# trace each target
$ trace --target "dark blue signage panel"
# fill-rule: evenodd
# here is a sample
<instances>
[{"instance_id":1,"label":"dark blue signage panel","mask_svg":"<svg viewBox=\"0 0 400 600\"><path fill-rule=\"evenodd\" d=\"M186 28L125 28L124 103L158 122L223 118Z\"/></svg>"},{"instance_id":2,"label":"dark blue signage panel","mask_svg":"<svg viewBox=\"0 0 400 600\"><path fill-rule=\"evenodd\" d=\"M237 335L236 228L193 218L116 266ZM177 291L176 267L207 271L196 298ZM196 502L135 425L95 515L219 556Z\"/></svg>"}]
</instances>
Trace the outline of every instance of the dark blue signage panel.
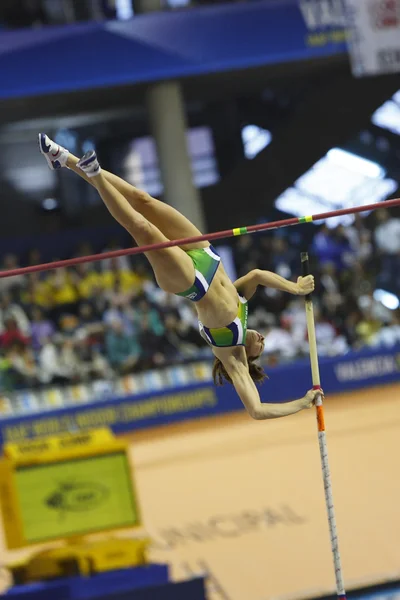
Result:
<instances>
[{"instance_id":1,"label":"dark blue signage panel","mask_svg":"<svg viewBox=\"0 0 400 600\"><path fill-rule=\"evenodd\" d=\"M189 10L165 12L138 16L131 20L84 24L0 33L0 99L73 91L99 87L149 82L278 63L317 58L346 52L345 35L340 1L314 0L260 0L241 4L226 4Z\"/></svg>"}]
</instances>

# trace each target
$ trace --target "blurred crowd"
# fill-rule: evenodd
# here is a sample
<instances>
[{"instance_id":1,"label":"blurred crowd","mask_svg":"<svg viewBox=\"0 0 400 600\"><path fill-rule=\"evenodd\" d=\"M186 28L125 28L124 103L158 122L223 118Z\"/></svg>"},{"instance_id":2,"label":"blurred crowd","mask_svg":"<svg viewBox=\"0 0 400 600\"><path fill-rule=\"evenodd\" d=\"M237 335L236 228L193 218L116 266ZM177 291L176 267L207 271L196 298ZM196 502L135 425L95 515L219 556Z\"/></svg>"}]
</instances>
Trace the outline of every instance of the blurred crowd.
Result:
<instances>
[{"instance_id":1,"label":"blurred crowd","mask_svg":"<svg viewBox=\"0 0 400 600\"><path fill-rule=\"evenodd\" d=\"M194 361L212 355L198 334L197 316L193 304L177 296L169 295L158 289L144 256L118 258L0 280L0 385L3 391L51 385L65 385L100 379L111 379L149 369ZM315 310L318 347L321 355L343 354L352 349L400 343L400 312L398 306L400 291L400 219L392 217L388 211L382 209L373 216L372 225L359 217L352 226L329 229L324 225L317 228L310 246L313 270L316 279ZM302 356L308 353L304 304L304 299L264 288L259 290L250 306L249 326L257 329L265 335L266 346L263 361L270 364ZM254 268L268 269L294 281L299 273L299 252L305 241L290 238L290 229L278 231L275 235L265 234L241 237L232 247L232 257L238 277ZM3 256L1 271L20 267L16 255ZM39 251L33 250L24 264L42 263ZM92 254L94 250L86 245L80 248L78 255Z\"/></svg>"},{"instance_id":2,"label":"blurred crowd","mask_svg":"<svg viewBox=\"0 0 400 600\"><path fill-rule=\"evenodd\" d=\"M203 345L198 335L196 317L192 306L179 297L167 295L157 288L143 257L135 257L134 268L128 256L95 263L84 263L71 268L2 279L0 283L0 385L7 390L48 385L63 385L103 378L107 379L156 367L185 362L198 355ZM4 257L2 269L11 269L19 266L17 256L9 255ZM38 251L32 251L28 264L38 264L41 258ZM78 255L94 253L91 248L84 244Z\"/></svg>"},{"instance_id":3,"label":"blurred crowd","mask_svg":"<svg viewBox=\"0 0 400 600\"><path fill-rule=\"evenodd\" d=\"M344 354L350 350L368 347L393 346L400 342L400 219L394 217L384 208L364 219L357 215L353 225L345 227L341 225L331 229L325 224L318 228L310 244L310 257L316 284L314 307L318 351L321 356ZM290 360L308 353L304 299L265 289L258 291L255 301L255 307L250 313L249 325L265 334L266 346L265 351L268 362ZM240 238L236 253L240 275L255 267L271 270L293 281L299 271L299 253L304 247L304 242L295 239L290 242L286 237L291 230L282 230L274 237L263 235L258 241L250 236Z\"/></svg>"}]
</instances>

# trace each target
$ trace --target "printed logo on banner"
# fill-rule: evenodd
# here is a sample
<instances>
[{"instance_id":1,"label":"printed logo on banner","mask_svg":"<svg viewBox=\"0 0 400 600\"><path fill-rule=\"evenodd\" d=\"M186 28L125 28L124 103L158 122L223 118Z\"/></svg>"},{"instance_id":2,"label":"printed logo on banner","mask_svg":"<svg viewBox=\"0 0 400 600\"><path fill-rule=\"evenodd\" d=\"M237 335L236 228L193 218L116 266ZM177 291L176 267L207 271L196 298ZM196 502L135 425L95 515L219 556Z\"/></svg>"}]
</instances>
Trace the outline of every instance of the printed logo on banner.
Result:
<instances>
[{"instance_id":1,"label":"printed logo on banner","mask_svg":"<svg viewBox=\"0 0 400 600\"><path fill-rule=\"evenodd\" d=\"M371 26L373 30L377 31L383 34L391 32L392 39L389 44L389 39L383 48L377 49L377 61L380 68L386 71L400 68L400 0L371 0L369 9L372 22ZM394 41L393 36L399 39Z\"/></svg>"},{"instance_id":2,"label":"printed logo on banner","mask_svg":"<svg viewBox=\"0 0 400 600\"><path fill-rule=\"evenodd\" d=\"M371 19L371 25L374 30L384 30L399 27L400 25L400 4L399 0L371 0L369 6L369 11Z\"/></svg>"},{"instance_id":3,"label":"printed logo on banner","mask_svg":"<svg viewBox=\"0 0 400 600\"><path fill-rule=\"evenodd\" d=\"M329 27L336 27L341 28L345 26L345 17L342 0L300 0L299 6L307 28L312 31L317 29L321 29Z\"/></svg>"},{"instance_id":4,"label":"printed logo on banner","mask_svg":"<svg viewBox=\"0 0 400 600\"><path fill-rule=\"evenodd\" d=\"M344 0L300 0L298 5L307 30L305 38L305 44L309 47L319 47L342 44L346 41L347 33L345 14L343 3Z\"/></svg>"},{"instance_id":5,"label":"printed logo on banner","mask_svg":"<svg viewBox=\"0 0 400 600\"><path fill-rule=\"evenodd\" d=\"M349 47L354 76L376 75L400 71L400 0L345 0L347 11L349 34Z\"/></svg>"},{"instance_id":6,"label":"printed logo on banner","mask_svg":"<svg viewBox=\"0 0 400 600\"><path fill-rule=\"evenodd\" d=\"M341 362L336 365L334 369L337 378L339 382L354 381L379 377L383 377L400 372L400 362L399 355L395 356L389 355L384 355L382 356L378 356L366 358L361 358L355 361Z\"/></svg>"}]
</instances>

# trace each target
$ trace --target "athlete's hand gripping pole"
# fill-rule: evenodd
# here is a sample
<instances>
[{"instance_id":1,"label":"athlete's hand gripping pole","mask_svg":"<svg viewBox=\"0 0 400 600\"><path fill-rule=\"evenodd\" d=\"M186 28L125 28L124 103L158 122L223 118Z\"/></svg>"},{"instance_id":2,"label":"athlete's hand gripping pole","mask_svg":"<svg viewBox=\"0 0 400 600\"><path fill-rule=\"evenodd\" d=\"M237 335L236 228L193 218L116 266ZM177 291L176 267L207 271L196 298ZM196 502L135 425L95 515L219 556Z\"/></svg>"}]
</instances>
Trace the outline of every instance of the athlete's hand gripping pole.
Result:
<instances>
[{"instance_id":1,"label":"athlete's hand gripping pole","mask_svg":"<svg viewBox=\"0 0 400 600\"><path fill-rule=\"evenodd\" d=\"M320 379L317 349L314 316L313 310L312 295L305 296L305 304L310 355L313 389L322 391L316 398L315 403L317 415L318 433L320 453L325 496L326 506L328 516L331 546L335 571L336 587L337 596L342 599L346 599L346 593L344 587L336 524L335 512L333 501L331 479L329 466L325 427L323 403L323 394ZM301 253L302 276L309 276L309 264L308 253Z\"/></svg>"}]
</instances>

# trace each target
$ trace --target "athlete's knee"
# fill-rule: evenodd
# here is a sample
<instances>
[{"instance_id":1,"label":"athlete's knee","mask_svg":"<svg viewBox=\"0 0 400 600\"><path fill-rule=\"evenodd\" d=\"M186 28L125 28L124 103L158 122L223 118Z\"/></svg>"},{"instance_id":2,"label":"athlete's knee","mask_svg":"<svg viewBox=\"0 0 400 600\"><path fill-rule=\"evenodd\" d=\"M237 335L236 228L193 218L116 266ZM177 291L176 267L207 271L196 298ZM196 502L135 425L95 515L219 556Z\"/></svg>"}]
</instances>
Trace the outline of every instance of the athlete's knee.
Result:
<instances>
[{"instance_id":1,"label":"athlete's knee","mask_svg":"<svg viewBox=\"0 0 400 600\"><path fill-rule=\"evenodd\" d=\"M154 241L154 226L146 219L139 214L135 220L125 223L125 227L129 232L135 239L139 239L142 244L147 242L152 244Z\"/></svg>"},{"instance_id":2,"label":"athlete's knee","mask_svg":"<svg viewBox=\"0 0 400 600\"><path fill-rule=\"evenodd\" d=\"M141 190L133 189L135 190L131 192L131 200L134 204L137 209L140 210L140 207L149 206L154 202L154 199L148 193Z\"/></svg>"}]
</instances>

